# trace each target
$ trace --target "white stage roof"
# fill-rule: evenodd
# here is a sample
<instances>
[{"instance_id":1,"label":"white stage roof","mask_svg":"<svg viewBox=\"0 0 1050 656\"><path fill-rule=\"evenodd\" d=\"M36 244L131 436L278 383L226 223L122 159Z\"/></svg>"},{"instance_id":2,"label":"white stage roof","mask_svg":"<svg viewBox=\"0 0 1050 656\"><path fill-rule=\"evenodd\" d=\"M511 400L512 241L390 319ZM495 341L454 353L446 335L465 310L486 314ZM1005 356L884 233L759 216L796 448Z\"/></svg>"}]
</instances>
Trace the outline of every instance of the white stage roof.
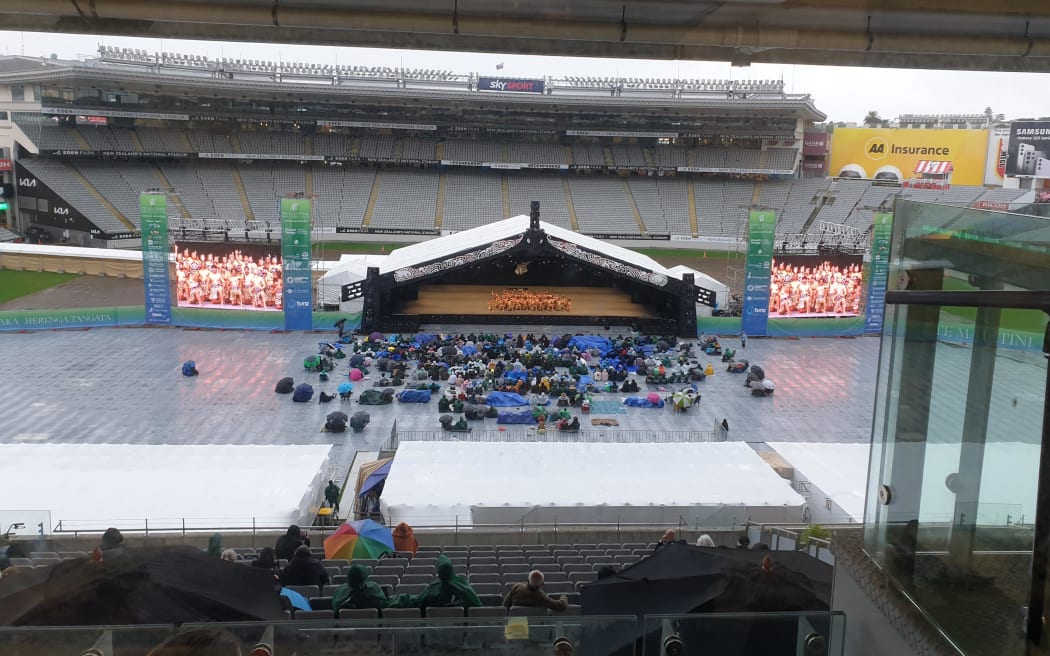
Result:
<instances>
[{"instance_id":1,"label":"white stage roof","mask_svg":"<svg viewBox=\"0 0 1050 656\"><path fill-rule=\"evenodd\" d=\"M383 274L405 268L443 259L453 254L487 245L491 243L524 234L529 228L530 218L524 214L449 235L395 249L380 266ZM651 258L631 250L572 231L540 220L540 226L547 235L575 244L585 249L603 254L646 270L668 275L668 270Z\"/></svg>"},{"instance_id":2,"label":"white stage roof","mask_svg":"<svg viewBox=\"0 0 1050 656\"><path fill-rule=\"evenodd\" d=\"M407 442L400 443L382 498L389 524L405 521L414 526L470 526L477 509L485 509L489 517L502 507L510 514L532 520L536 515L532 510L553 507L581 510L592 507L597 515L607 508L630 509L632 513L659 521L660 507L723 506L736 508L787 507L800 509L805 500L792 489L789 482L781 478L749 447L743 442L647 444L508 442ZM738 523L747 517L735 512Z\"/></svg>"},{"instance_id":3,"label":"white stage roof","mask_svg":"<svg viewBox=\"0 0 1050 656\"><path fill-rule=\"evenodd\" d=\"M299 504L330 451L330 445L239 446L233 445L7 444L0 462L0 478L3 482L5 510L48 510L53 524L63 521L65 527L100 531L112 525L118 528L143 528L143 519L150 518L150 528L179 527L184 517L187 528L224 526L251 528L253 516L259 525L285 526L298 520Z\"/></svg>"},{"instance_id":4,"label":"white stage roof","mask_svg":"<svg viewBox=\"0 0 1050 656\"><path fill-rule=\"evenodd\" d=\"M986 525L1005 525L1007 514L1017 523L1023 514L1025 522L1034 521L1037 469L1035 465L1019 467L1017 463L1039 463L1040 445L1014 442L993 442L986 446L977 522ZM870 446L866 444L795 443L772 442L768 444L796 468L797 472L822 490L859 522L863 522ZM954 513L955 495L944 485L948 475L959 470L960 444L926 444L922 497L919 519L924 522L950 522ZM906 451L913 450L919 457L921 445L898 443L893 448Z\"/></svg>"}]
</instances>

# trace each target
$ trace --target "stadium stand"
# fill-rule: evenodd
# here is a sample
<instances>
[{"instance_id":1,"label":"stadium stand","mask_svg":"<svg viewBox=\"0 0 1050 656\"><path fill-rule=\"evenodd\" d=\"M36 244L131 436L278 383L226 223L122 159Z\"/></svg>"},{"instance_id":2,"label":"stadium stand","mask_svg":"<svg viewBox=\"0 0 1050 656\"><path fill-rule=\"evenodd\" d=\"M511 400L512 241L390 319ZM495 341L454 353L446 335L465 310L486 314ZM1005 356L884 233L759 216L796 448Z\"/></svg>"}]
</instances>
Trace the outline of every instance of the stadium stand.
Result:
<instances>
[{"instance_id":1,"label":"stadium stand","mask_svg":"<svg viewBox=\"0 0 1050 656\"><path fill-rule=\"evenodd\" d=\"M356 139L349 135L338 133L318 133L313 136L313 153L317 155L345 157L355 156L356 152L355 143Z\"/></svg>"},{"instance_id":2,"label":"stadium stand","mask_svg":"<svg viewBox=\"0 0 1050 656\"><path fill-rule=\"evenodd\" d=\"M594 144L576 144L572 146L574 163L578 166L603 167L607 165L603 149L600 145Z\"/></svg>"},{"instance_id":3,"label":"stadium stand","mask_svg":"<svg viewBox=\"0 0 1050 656\"><path fill-rule=\"evenodd\" d=\"M444 159L451 160L486 162L503 162L504 160L502 144L488 141L476 140L449 139L443 142L444 150Z\"/></svg>"},{"instance_id":4,"label":"stadium stand","mask_svg":"<svg viewBox=\"0 0 1050 656\"><path fill-rule=\"evenodd\" d=\"M432 170L412 170L387 169L382 171L380 181L380 190L369 225L373 227L393 229L433 229L435 224L436 202L439 179L438 171Z\"/></svg>"},{"instance_id":5,"label":"stadium stand","mask_svg":"<svg viewBox=\"0 0 1050 656\"><path fill-rule=\"evenodd\" d=\"M318 227L327 228L345 227L358 228L362 222L376 174L375 169L370 168L315 166L313 170L313 190L318 199L315 211L315 222Z\"/></svg>"},{"instance_id":6,"label":"stadium stand","mask_svg":"<svg viewBox=\"0 0 1050 656\"><path fill-rule=\"evenodd\" d=\"M464 230L499 220L504 218L501 176L486 173L452 169L447 172L442 228L450 230Z\"/></svg>"},{"instance_id":7,"label":"stadium stand","mask_svg":"<svg viewBox=\"0 0 1050 656\"><path fill-rule=\"evenodd\" d=\"M870 185L869 181L844 179L833 183L829 188L829 192L823 205L811 225L811 230L822 221L838 224L844 224L847 218L857 205L866 190Z\"/></svg>"},{"instance_id":8,"label":"stadium stand","mask_svg":"<svg viewBox=\"0 0 1050 656\"><path fill-rule=\"evenodd\" d=\"M599 233L640 235L638 225L630 209L623 182L620 178L607 176L589 176L585 178L578 176L570 176L568 182L580 230L584 233Z\"/></svg>"},{"instance_id":9,"label":"stadium stand","mask_svg":"<svg viewBox=\"0 0 1050 656\"><path fill-rule=\"evenodd\" d=\"M647 232L651 234L670 234L668 215L668 208L661 195L661 190L656 177L629 177L628 182L634 201ZM685 210L685 223L688 224L688 211ZM682 199L673 199L677 201L685 201L684 193ZM674 209L673 201L669 200L669 204ZM684 209L685 205L679 206Z\"/></svg>"},{"instance_id":10,"label":"stadium stand","mask_svg":"<svg viewBox=\"0 0 1050 656\"><path fill-rule=\"evenodd\" d=\"M46 159L23 160L21 165L52 189L71 205L75 207L100 229L119 233L127 230L127 226L107 208L76 179L69 168L61 161Z\"/></svg>"},{"instance_id":11,"label":"stadium stand","mask_svg":"<svg viewBox=\"0 0 1050 656\"><path fill-rule=\"evenodd\" d=\"M543 143L509 142L508 147L508 157L506 161L520 163L530 163L546 165L557 165L568 164L565 147L561 144Z\"/></svg>"},{"instance_id":12,"label":"stadium stand","mask_svg":"<svg viewBox=\"0 0 1050 656\"><path fill-rule=\"evenodd\" d=\"M238 170L255 219L276 225L280 222L279 199L293 193L303 193L305 189L304 168L286 163L257 163L250 165L240 165Z\"/></svg>"},{"instance_id":13,"label":"stadium stand","mask_svg":"<svg viewBox=\"0 0 1050 656\"><path fill-rule=\"evenodd\" d=\"M145 151L166 152L190 152L190 144L185 138L185 133L181 131L147 127L140 127L135 130L142 146Z\"/></svg>"},{"instance_id":14,"label":"stadium stand","mask_svg":"<svg viewBox=\"0 0 1050 656\"><path fill-rule=\"evenodd\" d=\"M92 185L101 194L113 205L138 229L140 220L139 197L141 191L158 187L158 179L153 174L150 167L124 162L107 162L92 160L84 160L76 163L76 167L80 172Z\"/></svg>"},{"instance_id":15,"label":"stadium stand","mask_svg":"<svg viewBox=\"0 0 1050 656\"><path fill-rule=\"evenodd\" d=\"M998 188L985 191L981 196L975 200L979 201L989 202L1008 203L1015 200L1026 192L1026 190L1016 189L1009 189Z\"/></svg>"},{"instance_id":16,"label":"stadium stand","mask_svg":"<svg viewBox=\"0 0 1050 656\"><path fill-rule=\"evenodd\" d=\"M510 215L529 214L530 201L536 200L541 202L543 220L558 226L572 229L561 176L557 174L529 171L513 171L507 173L510 201Z\"/></svg>"},{"instance_id":17,"label":"stadium stand","mask_svg":"<svg viewBox=\"0 0 1050 656\"><path fill-rule=\"evenodd\" d=\"M750 180L704 178L694 181L694 194L698 219L698 229L700 237L716 237L728 239L740 239L742 231L754 191L754 182Z\"/></svg>"},{"instance_id":18,"label":"stadium stand","mask_svg":"<svg viewBox=\"0 0 1050 656\"><path fill-rule=\"evenodd\" d=\"M77 140L74 130L70 128L46 125L40 129L37 139L39 148L43 150L84 151L91 151L90 144L82 140Z\"/></svg>"}]
</instances>

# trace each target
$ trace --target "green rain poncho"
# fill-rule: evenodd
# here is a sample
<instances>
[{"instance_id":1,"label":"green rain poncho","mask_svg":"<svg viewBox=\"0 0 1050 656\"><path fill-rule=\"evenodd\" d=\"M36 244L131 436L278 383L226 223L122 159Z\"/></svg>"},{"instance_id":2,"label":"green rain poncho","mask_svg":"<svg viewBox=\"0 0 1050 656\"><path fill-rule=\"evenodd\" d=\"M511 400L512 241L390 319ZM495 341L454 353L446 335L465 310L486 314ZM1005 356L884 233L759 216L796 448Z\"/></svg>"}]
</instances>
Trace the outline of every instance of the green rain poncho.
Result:
<instances>
[{"instance_id":1,"label":"green rain poncho","mask_svg":"<svg viewBox=\"0 0 1050 656\"><path fill-rule=\"evenodd\" d=\"M378 584L368 580L368 569L361 565L354 565L349 569L348 582L337 588L332 597L333 610L337 611L341 609L364 609L371 608L382 609L386 607L388 602L386 595Z\"/></svg>"},{"instance_id":2,"label":"green rain poncho","mask_svg":"<svg viewBox=\"0 0 1050 656\"><path fill-rule=\"evenodd\" d=\"M421 595L400 594L391 600L389 607L402 608L417 607L423 609L434 607L461 606L465 608L481 606L481 600L465 579L455 574L453 565L449 559L442 555L437 558L437 566L438 578L428 585Z\"/></svg>"},{"instance_id":3,"label":"green rain poncho","mask_svg":"<svg viewBox=\"0 0 1050 656\"><path fill-rule=\"evenodd\" d=\"M209 540L207 552L210 556L221 557L223 549L222 546L222 536L218 533L214 533Z\"/></svg>"}]
</instances>

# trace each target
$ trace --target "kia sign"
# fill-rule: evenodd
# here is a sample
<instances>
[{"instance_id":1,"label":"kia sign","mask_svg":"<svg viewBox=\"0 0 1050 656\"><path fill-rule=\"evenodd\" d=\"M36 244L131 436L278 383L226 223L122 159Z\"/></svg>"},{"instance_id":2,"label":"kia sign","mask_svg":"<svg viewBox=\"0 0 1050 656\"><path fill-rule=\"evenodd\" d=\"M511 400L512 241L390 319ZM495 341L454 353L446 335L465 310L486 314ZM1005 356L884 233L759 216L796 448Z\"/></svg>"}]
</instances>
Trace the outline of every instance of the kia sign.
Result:
<instances>
[{"instance_id":1,"label":"kia sign","mask_svg":"<svg viewBox=\"0 0 1050 656\"><path fill-rule=\"evenodd\" d=\"M516 92L533 93L543 93L545 89L545 84L543 80L518 79L487 77L479 77L478 86L478 91Z\"/></svg>"}]
</instances>

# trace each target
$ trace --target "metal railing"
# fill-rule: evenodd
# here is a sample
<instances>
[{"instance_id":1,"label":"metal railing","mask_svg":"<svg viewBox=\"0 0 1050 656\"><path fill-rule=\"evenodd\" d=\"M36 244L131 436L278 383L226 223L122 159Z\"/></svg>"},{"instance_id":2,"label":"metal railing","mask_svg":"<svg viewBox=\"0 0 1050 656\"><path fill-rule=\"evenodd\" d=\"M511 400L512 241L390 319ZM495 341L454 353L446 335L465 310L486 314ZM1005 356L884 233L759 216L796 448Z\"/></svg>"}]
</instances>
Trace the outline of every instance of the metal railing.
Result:
<instances>
[{"instance_id":1,"label":"metal railing","mask_svg":"<svg viewBox=\"0 0 1050 656\"><path fill-rule=\"evenodd\" d=\"M764 539L768 534L768 543L771 550L784 550L803 551L818 559L834 564L834 557L831 551L831 539L812 537L807 537L805 545L800 548L799 543L800 534L809 526L804 524L796 525L769 525L746 522L745 529L757 529ZM833 526L824 526L830 530L837 528L859 528L860 524L850 524L837 527Z\"/></svg>"}]
</instances>

